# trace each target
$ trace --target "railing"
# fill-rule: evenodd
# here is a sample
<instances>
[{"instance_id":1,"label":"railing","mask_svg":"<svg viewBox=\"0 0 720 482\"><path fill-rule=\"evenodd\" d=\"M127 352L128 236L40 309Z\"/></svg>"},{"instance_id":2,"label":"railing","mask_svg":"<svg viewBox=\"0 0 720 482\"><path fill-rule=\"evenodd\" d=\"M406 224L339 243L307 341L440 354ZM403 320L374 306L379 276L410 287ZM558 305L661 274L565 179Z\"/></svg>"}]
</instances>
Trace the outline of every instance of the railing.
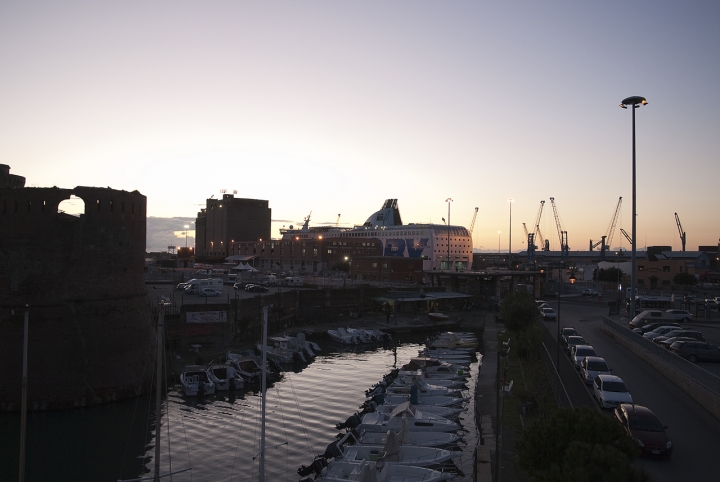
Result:
<instances>
[{"instance_id":1,"label":"railing","mask_svg":"<svg viewBox=\"0 0 720 482\"><path fill-rule=\"evenodd\" d=\"M643 337L635 333L628 328L606 317L603 317L603 324L614 332L632 342L641 348L649 352L664 362L670 365L709 390L720 395L720 378L698 366Z\"/></svg>"}]
</instances>

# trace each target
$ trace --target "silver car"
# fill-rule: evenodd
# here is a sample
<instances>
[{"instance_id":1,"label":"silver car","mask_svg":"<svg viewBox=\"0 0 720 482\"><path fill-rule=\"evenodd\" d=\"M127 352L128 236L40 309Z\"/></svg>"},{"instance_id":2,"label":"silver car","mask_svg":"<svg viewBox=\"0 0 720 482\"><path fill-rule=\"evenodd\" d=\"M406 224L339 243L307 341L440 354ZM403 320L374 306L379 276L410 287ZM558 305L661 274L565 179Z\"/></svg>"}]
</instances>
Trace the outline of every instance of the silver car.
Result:
<instances>
[{"instance_id":1,"label":"silver car","mask_svg":"<svg viewBox=\"0 0 720 482\"><path fill-rule=\"evenodd\" d=\"M574 365L577 370L580 370L582 362L586 356L596 356L597 354L592 346L588 345L579 344L571 347L571 357L573 361Z\"/></svg>"},{"instance_id":2,"label":"silver car","mask_svg":"<svg viewBox=\"0 0 720 482\"><path fill-rule=\"evenodd\" d=\"M632 397L621 378L613 375L598 375L593 383L593 394L600 403L602 408L614 408L623 403L633 403Z\"/></svg>"},{"instance_id":3,"label":"silver car","mask_svg":"<svg viewBox=\"0 0 720 482\"><path fill-rule=\"evenodd\" d=\"M586 356L581 363L581 373L586 384L591 385L597 376L603 374L611 375L611 370L604 359L596 356Z\"/></svg>"}]
</instances>

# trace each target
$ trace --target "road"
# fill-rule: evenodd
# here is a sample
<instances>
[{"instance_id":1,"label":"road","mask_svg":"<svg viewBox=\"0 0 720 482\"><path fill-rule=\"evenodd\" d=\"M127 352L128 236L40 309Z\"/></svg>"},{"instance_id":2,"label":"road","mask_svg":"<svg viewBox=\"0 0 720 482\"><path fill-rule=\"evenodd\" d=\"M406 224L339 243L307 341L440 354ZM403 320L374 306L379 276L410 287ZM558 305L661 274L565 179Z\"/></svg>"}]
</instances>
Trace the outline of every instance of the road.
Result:
<instances>
[{"instance_id":1,"label":"road","mask_svg":"<svg viewBox=\"0 0 720 482\"><path fill-rule=\"evenodd\" d=\"M663 424L669 427L667 431L673 442L674 450L671 459L667 461L637 459L634 465L647 471L655 482L686 480L719 480L714 458L720 453L720 422L684 392L645 362L601 331L602 316L607 314L607 306L589 301L564 302L561 307L560 326L575 328L607 363L613 370L613 374L621 377L628 387L636 404L647 406L656 414ZM697 326L709 338L720 337L720 329ZM553 322L543 322L555 337L558 326ZM557 310L557 301L549 303ZM611 411L604 411L609 416L613 415ZM711 365L717 369L720 363Z\"/></svg>"}]
</instances>

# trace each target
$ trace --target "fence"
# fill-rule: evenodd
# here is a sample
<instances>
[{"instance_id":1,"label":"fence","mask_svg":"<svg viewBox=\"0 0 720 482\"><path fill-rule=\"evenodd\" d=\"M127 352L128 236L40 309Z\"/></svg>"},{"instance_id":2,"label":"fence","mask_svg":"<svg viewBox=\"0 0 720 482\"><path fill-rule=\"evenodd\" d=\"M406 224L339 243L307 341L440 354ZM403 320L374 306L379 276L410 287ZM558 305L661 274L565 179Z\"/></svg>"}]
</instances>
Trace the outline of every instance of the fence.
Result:
<instances>
[{"instance_id":1,"label":"fence","mask_svg":"<svg viewBox=\"0 0 720 482\"><path fill-rule=\"evenodd\" d=\"M644 338L635 333L628 328L607 317L603 317L603 324L615 333L641 348L649 352L660 360L678 370L688 377L709 390L720 395L720 377L717 376L654 343L650 340Z\"/></svg>"}]
</instances>

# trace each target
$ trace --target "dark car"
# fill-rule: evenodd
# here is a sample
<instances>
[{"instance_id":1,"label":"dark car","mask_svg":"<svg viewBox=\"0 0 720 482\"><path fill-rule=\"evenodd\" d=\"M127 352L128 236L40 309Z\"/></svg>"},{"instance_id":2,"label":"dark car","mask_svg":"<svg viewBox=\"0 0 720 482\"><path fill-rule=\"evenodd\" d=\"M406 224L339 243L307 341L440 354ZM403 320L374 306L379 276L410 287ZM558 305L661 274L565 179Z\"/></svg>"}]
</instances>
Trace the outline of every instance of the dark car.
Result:
<instances>
[{"instance_id":1,"label":"dark car","mask_svg":"<svg viewBox=\"0 0 720 482\"><path fill-rule=\"evenodd\" d=\"M582 336L568 336L566 341L565 348L566 353L569 355L573 346L578 345L587 345L587 343Z\"/></svg>"},{"instance_id":2,"label":"dark car","mask_svg":"<svg viewBox=\"0 0 720 482\"><path fill-rule=\"evenodd\" d=\"M249 292L256 293L268 292L269 290L267 287L259 285L252 284L245 287L245 290Z\"/></svg>"},{"instance_id":3,"label":"dark car","mask_svg":"<svg viewBox=\"0 0 720 482\"><path fill-rule=\"evenodd\" d=\"M236 290L241 290L245 289L248 284L247 282L237 282L233 284L233 289Z\"/></svg>"},{"instance_id":4,"label":"dark car","mask_svg":"<svg viewBox=\"0 0 720 482\"><path fill-rule=\"evenodd\" d=\"M687 337L677 336L678 337L674 337L668 338L660 342L659 345L660 346L668 350L670 346L677 341L699 341L695 338L691 337Z\"/></svg>"},{"instance_id":5,"label":"dark car","mask_svg":"<svg viewBox=\"0 0 720 482\"><path fill-rule=\"evenodd\" d=\"M651 410L641 405L629 404L621 404L614 409L614 418L636 442L640 448L642 455L667 459L671 456L673 448L672 443L666 432L667 427L662 424Z\"/></svg>"},{"instance_id":6,"label":"dark car","mask_svg":"<svg viewBox=\"0 0 720 482\"><path fill-rule=\"evenodd\" d=\"M653 338L653 343L659 344L665 340L674 337L683 337L692 338L696 339L700 341L705 341L703 335L699 331L691 330L687 330L679 329L664 334L664 335Z\"/></svg>"},{"instance_id":7,"label":"dark car","mask_svg":"<svg viewBox=\"0 0 720 482\"><path fill-rule=\"evenodd\" d=\"M674 326L679 329L682 327L676 323L672 323L654 322L638 328L633 329L633 332L642 335L653 330L662 326Z\"/></svg>"},{"instance_id":8,"label":"dark car","mask_svg":"<svg viewBox=\"0 0 720 482\"><path fill-rule=\"evenodd\" d=\"M709 343L695 340L684 340L680 341L677 341L670 345L669 350L674 353L694 363L701 360L714 361L720 361L720 347Z\"/></svg>"},{"instance_id":9,"label":"dark car","mask_svg":"<svg viewBox=\"0 0 720 482\"><path fill-rule=\"evenodd\" d=\"M570 327L565 327L567 328L562 328L561 332L561 338L560 342L564 349L567 345L567 337L570 336L579 336L579 334L574 328Z\"/></svg>"}]
</instances>

